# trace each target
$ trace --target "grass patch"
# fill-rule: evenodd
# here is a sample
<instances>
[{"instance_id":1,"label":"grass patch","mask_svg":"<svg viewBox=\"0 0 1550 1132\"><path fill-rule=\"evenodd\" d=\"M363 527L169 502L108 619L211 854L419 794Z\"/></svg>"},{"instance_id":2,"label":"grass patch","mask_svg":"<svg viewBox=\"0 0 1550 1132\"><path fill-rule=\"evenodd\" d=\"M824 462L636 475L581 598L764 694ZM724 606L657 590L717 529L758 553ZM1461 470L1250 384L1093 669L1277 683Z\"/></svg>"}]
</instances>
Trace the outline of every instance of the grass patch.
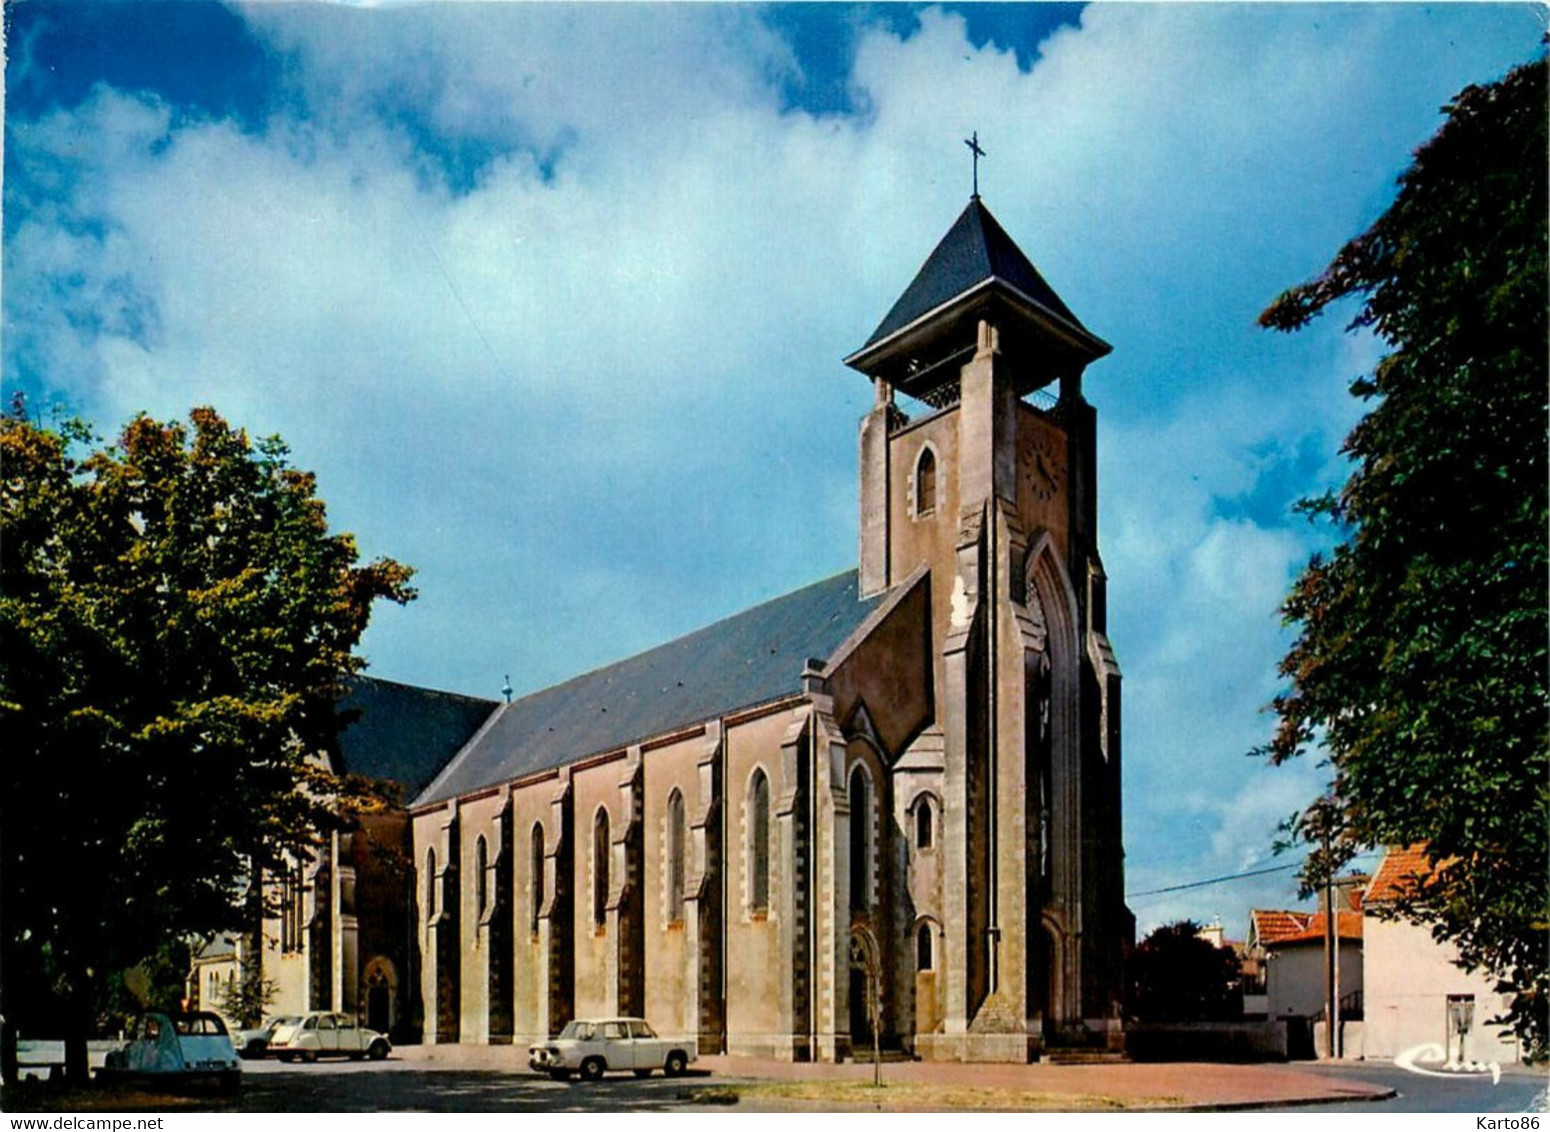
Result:
<instances>
[{"instance_id":1,"label":"grass patch","mask_svg":"<svg viewBox=\"0 0 1550 1132\"><path fill-rule=\"evenodd\" d=\"M821 1108L910 1112L957 1111L1006 1112L1010 1111L1111 1112L1165 1108L1182 1104L1180 1097L1120 1097L1067 1093L1042 1093L999 1088L895 1082L876 1086L862 1080L767 1082L732 1085L707 1085L680 1094L687 1103L710 1105L740 1104L755 1109L766 1103L810 1105Z\"/></svg>"}]
</instances>

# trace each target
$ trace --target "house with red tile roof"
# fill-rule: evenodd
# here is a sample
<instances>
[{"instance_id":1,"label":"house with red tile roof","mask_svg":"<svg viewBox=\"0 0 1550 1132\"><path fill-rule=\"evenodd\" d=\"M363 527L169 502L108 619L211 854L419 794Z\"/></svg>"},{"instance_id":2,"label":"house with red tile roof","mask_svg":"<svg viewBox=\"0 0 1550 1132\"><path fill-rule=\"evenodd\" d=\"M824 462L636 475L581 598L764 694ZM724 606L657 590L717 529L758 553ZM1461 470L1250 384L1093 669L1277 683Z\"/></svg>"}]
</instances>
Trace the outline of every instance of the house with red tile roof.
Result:
<instances>
[{"instance_id":1,"label":"house with red tile roof","mask_svg":"<svg viewBox=\"0 0 1550 1132\"><path fill-rule=\"evenodd\" d=\"M1293 1056L1312 1056L1314 1023L1323 1016L1326 1004L1326 911L1320 910L1251 909L1247 952L1262 959L1265 988L1263 1011L1268 1019L1287 1023L1289 1050ZM1363 991L1363 918L1360 910L1368 878L1363 875L1343 878L1336 884L1336 928L1339 940L1339 994L1342 1001L1342 1018L1350 1022L1361 1018Z\"/></svg>"},{"instance_id":2,"label":"house with red tile roof","mask_svg":"<svg viewBox=\"0 0 1550 1132\"><path fill-rule=\"evenodd\" d=\"M1296 1018L1311 1019L1321 1015L1325 1007L1325 951L1326 917L1323 912L1307 914L1305 925L1263 943L1266 959L1267 1015L1273 1019ZM1342 1016L1352 1020L1360 1013L1363 988L1363 917L1358 911L1339 911L1336 924L1339 941L1339 992L1343 1006Z\"/></svg>"},{"instance_id":3,"label":"house with red tile roof","mask_svg":"<svg viewBox=\"0 0 1550 1132\"><path fill-rule=\"evenodd\" d=\"M1501 1035L1502 1027L1490 1021L1509 1006L1510 996L1496 991L1496 979L1487 973L1463 971L1453 945L1433 939L1428 926L1394 916L1394 903L1426 879L1434 867L1423 844L1388 849L1364 894L1363 907L1365 1019L1362 1046L1367 1059L1389 1059L1423 1044L1436 1045L1446 1059L1507 1064L1520 1061L1518 1043Z\"/></svg>"}]
</instances>

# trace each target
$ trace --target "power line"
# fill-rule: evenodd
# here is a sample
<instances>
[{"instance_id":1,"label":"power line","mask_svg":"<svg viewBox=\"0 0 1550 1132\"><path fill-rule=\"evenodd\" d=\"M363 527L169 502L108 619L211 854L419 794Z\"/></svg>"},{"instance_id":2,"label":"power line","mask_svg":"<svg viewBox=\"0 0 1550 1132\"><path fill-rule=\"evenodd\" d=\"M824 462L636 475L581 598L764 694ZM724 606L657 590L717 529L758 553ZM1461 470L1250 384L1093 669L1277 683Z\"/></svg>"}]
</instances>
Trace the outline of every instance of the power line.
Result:
<instances>
[{"instance_id":1,"label":"power line","mask_svg":"<svg viewBox=\"0 0 1550 1132\"><path fill-rule=\"evenodd\" d=\"M1196 881L1140 892L1126 893L1126 900L1147 896L1169 893L1208 886L1213 884L1285 871L1301 867L1301 862L1293 862L1287 864Z\"/></svg>"},{"instance_id":2,"label":"power line","mask_svg":"<svg viewBox=\"0 0 1550 1132\"><path fill-rule=\"evenodd\" d=\"M1270 867L1216 877L1204 880L1189 882L1157 889L1125 894L1127 900L1142 897L1169 893L1207 886L1218 883L1264 875L1301 867L1301 862L1294 862L1283 865ZM1380 852L1373 850L1355 853L1350 860L1356 861L1379 856Z\"/></svg>"},{"instance_id":3,"label":"power line","mask_svg":"<svg viewBox=\"0 0 1550 1132\"><path fill-rule=\"evenodd\" d=\"M492 363L498 377L511 381L509 376L454 279L412 209L408 214L432 260L454 299L466 317L471 328Z\"/></svg>"}]
</instances>

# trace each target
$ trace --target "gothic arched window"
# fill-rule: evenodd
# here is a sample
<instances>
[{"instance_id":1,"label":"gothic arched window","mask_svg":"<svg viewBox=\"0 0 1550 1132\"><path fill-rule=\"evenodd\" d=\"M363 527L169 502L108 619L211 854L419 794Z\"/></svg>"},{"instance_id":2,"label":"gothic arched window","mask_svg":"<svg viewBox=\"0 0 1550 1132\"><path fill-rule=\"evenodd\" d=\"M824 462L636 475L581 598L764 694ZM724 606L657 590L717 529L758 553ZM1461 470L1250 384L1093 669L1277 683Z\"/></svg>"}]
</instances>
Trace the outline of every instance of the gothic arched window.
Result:
<instances>
[{"instance_id":1,"label":"gothic arched window","mask_svg":"<svg viewBox=\"0 0 1550 1132\"><path fill-rule=\"evenodd\" d=\"M433 847L427 850L425 872L426 883L425 888L425 913L427 921L433 919L436 913L436 855Z\"/></svg>"},{"instance_id":2,"label":"gothic arched window","mask_svg":"<svg viewBox=\"0 0 1550 1132\"><path fill-rule=\"evenodd\" d=\"M609 890L609 862L610 854L609 821L607 809L600 807L597 812L594 823L593 850L593 920L595 927L602 929L606 924L607 905Z\"/></svg>"},{"instance_id":3,"label":"gothic arched window","mask_svg":"<svg viewBox=\"0 0 1550 1132\"><path fill-rule=\"evenodd\" d=\"M531 835L530 867L531 871L529 884L531 897L530 929L533 934L537 935L545 894L545 865L544 834L542 824L535 822Z\"/></svg>"},{"instance_id":4,"label":"gothic arched window","mask_svg":"<svg viewBox=\"0 0 1550 1132\"><path fill-rule=\"evenodd\" d=\"M488 901L488 881L487 877L488 849L486 839L482 835L476 838L474 867L475 871L475 918L482 918L486 910Z\"/></svg>"},{"instance_id":5,"label":"gothic arched window","mask_svg":"<svg viewBox=\"0 0 1550 1132\"><path fill-rule=\"evenodd\" d=\"M748 809L750 866L749 903L750 912L761 913L767 911L769 902L769 787L768 780L762 769L756 769L750 784Z\"/></svg>"},{"instance_id":6,"label":"gothic arched window","mask_svg":"<svg viewBox=\"0 0 1550 1132\"><path fill-rule=\"evenodd\" d=\"M684 919L685 855L685 814L682 794L675 788L669 797L667 811L667 917L670 922L680 922Z\"/></svg>"},{"instance_id":7,"label":"gothic arched window","mask_svg":"<svg viewBox=\"0 0 1550 1132\"><path fill-rule=\"evenodd\" d=\"M853 770L849 782L850 820L850 906L853 911L869 911L871 903L871 803L868 779L862 767L859 763Z\"/></svg>"},{"instance_id":8,"label":"gothic arched window","mask_svg":"<svg viewBox=\"0 0 1550 1132\"><path fill-rule=\"evenodd\" d=\"M922 451L917 461L915 479L915 515L922 516L932 514L936 506L937 480L936 458L932 448L926 447Z\"/></svg>"},{"instance_id":9,"label":"gothic arched window","mask_svg":"<svg viewBox=\"0 0 1550 1132\"><path fill-rule=\"evenodd\" d=\"M916 835L915 839L917 849L930 849L934 843L934 810L930 798L922 796L917 803L916 816Z\"/></svg>"},{"instance_id":10,"label":"gothic arched window","mask_svg":"<svg viewBox=\"0 0 1550 1132\"><path fill-rule=\"evenodd\" d=\"M934 968L933 957L933 935L930 923L921 923L917 933L917 971L929 971Z\"/></svg>"},{"instance_id":11,"label":"gothic arched window","mask_svg":"<svg viewBox=\"0 0 1550 1132\"><path fill-rule=\"evenodd\" d=\"M303 907L303 875L299 866L286 865L281 877L281 950L287 952L294 952L302 949Z\"/></svg>"}]
</instances>

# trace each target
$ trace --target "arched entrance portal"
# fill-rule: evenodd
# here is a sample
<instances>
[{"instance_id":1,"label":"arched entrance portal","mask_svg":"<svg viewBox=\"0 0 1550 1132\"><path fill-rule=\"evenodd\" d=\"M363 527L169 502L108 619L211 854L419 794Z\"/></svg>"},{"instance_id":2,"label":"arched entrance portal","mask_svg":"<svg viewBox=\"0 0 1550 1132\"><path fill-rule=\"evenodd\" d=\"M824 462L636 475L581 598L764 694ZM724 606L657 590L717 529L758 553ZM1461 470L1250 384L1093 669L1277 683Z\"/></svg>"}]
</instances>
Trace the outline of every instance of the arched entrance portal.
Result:
<instances>
[{"instance_id":1,"label":"arched entrance portal","mask_svg":"<svg viewBox=\"0 0 1550 1132\"><path fill-rule=\"evenodd\" d=\"M854 1056L860 1057L870 1051L879 1037L881 1005L881 961L876 941L866 927L857 924L852 930L849 951L849 1027Z\"/></svg>"},{"instance_id":2,"label":"arched entrance portal","mask_svg":"<svg viewBox=\"0 0 1550 1132\"><path fill-rule=\"evenodd\" d=\"M368 963L365 974L366 998L366 1027L390 1035L396 1022L397 972L391 960L378 956Z\"/></svg>"},{"instance_id":3,"label":"arched entrance portal","mask_svg":"<svg viewBox=\"0 0 1550 1132\"><path fill-rule=\"evenodd\" d=\"M1080 787L1082 771L1078 708L1079 666L1076 595L1049 533L1043 533L1029 550L1024 575L1025 604L1030 622L1025 658L1027 717L1025 764L1029 870L1026 915L1028 1017L1042 1016L1043 1035L1049 1040L1081 1020L1081 958L1079 942L1083 927L1083 891L1084 827Z\"/></svg>"}]
</instances>

